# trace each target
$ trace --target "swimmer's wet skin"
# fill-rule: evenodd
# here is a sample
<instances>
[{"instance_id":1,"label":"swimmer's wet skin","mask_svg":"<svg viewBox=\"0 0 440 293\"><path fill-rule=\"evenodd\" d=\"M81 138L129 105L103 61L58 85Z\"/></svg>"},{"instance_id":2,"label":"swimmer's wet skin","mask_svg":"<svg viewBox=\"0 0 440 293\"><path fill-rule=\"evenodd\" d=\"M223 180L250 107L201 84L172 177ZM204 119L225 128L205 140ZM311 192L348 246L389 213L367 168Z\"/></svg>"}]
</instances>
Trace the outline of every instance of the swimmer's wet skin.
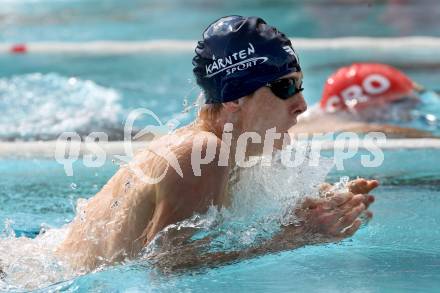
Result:
<instances>
[{"instance_id":1,"label":"swimmer's wet skin","mask_svg":"<svg viewBox=\"0 0 440 293\"><path fill-rule=\"evenodd\" d=\"M215 21L205 30L202 40L198 43L193 61L194 71L198 84L202 87L206 102L195 121L172 134L161 137L151 142L149 148L136 155L130 168L122 167L98 193L90 199L70 225L68 235L57 251L58 255L67 258L77 270L91 270L101 265L116 263L138 256L142 249L151 243L165 227L189 218L196 213L205 213L211 205L227 208L231 203L230 178L231 170L239 168L233 158L237 150L238 136L252 130L263 137L267 130L276 127L277 132L286 134L307 107L302 94L301 81L303 76L297 54L286 36L257 17L228 16ZM321 198L308 198L293 211L302 224L282 226L279 233L259 246L238 251L200 254L196 244L151 256L152 262L164 270L170 270L217 265L272 252L291 249L310 244L339 241L354 234L361 224L359 217L363 213L372 218L372 213L368 209L375 198L368 193L378 186L378 182L359 179L351 182L347 192L333 191L331 184L323 184ZM169 164L160 155L164 150L171 152L179 162L180 170L169 168L162 180L156 183L148 183L131 170L137 169L150 178L157 178L167 170ZM213 160L199 166L199 174L195 174L191 158L192 152L198 142L202 142L200 152L205 154L210 150L216 150ZM226 124L232 124L229 160L226 164L220 162L220 148L227 143L221 140L221 135ZM168 247L179 240L185 242L192 235L186 231L174 231L177 235L166 235ZM263 144L251 143L245 150L246 156L262 155ZM274 140L275 149L280 149L284 143L281 137Z\"/></svg>"}]
</instances>

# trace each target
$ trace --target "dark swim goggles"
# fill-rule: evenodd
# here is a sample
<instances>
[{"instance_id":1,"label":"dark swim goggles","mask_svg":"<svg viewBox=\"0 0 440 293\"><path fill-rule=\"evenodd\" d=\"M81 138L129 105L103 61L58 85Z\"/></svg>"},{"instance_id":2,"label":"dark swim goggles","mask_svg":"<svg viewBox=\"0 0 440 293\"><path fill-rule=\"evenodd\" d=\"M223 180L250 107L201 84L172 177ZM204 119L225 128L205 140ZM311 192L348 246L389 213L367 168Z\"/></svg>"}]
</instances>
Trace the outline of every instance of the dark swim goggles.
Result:
<instances>
[{"instance_id":1,"label":"dark swim goggles","mask_svg":"<svg viewBox=\"0 0 440 293\"><path fill-rule=\"evenodd\" d=\"M302 86L302 80L300 80L293 78L282 78L284 79L279 79L267 84L266 84L277 97L283 100L286 100L291 97L303 91L304 89Z\"/></svg>"}]
</instances>

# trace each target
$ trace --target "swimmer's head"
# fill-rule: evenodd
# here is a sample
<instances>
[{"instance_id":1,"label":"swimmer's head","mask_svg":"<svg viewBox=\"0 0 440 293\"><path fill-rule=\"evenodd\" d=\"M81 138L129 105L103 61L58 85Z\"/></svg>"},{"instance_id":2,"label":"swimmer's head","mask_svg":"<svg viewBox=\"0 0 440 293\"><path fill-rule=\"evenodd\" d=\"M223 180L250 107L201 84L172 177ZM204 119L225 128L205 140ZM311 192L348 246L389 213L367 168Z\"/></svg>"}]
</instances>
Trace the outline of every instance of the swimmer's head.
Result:
<instances>
[{"instance_id":1,"label":"swimmer's head","mask_svg":"<svg viewBox=\"0 0 440 293\"><path fill-rule=\"evenodd\" d=\"M263 19L256 17L228 16L219 19L207 27L203 33L203 39L198 42L193 60L194 72L197 82L204 92L206 103L220 103L232 101L251 94L259 88L289 73L301 71L298 58L289 39L275 28L267 24Z\"/></svg>"},{"instance_id":2,"label":"swimmer's head","mask_svg":"<svg viewBox=\"0 0 440 293\"><path fill-rule=\"evenodd\" d=\"M296 116L303 112L306 106L301 93L301 86L302 74L298 56L287 36L268 24L262 19L258 17L228 16L215 21L205 29L202 40L198 42L193 60L193 70L198 85L202 88L206 104L232 112L240 113L243 125L248 125L247 129L254 127L256 131L276 127L279 132L288 126L296 123ZM296 108L294 109L295 100L291 97L296 97ZM289 112L295 113L294 118Z\"/></svg>"},{"instance_id":3,"label":"swimmer's head","mask_svg":"<svg viewBox=\"0 0 440 293\"><path fill-rule=\"evenodd\" d=\"M325 112L354 111L358 113L372 109L377 109L383 106L401 102L408 99L417 99L417 93L423 89L400 71L393 67L384 64L362 63L356 63L349 66L341 68L329 77L325 85L322 98L320 102L320 106Z\"/></svg>"}]
</instances>

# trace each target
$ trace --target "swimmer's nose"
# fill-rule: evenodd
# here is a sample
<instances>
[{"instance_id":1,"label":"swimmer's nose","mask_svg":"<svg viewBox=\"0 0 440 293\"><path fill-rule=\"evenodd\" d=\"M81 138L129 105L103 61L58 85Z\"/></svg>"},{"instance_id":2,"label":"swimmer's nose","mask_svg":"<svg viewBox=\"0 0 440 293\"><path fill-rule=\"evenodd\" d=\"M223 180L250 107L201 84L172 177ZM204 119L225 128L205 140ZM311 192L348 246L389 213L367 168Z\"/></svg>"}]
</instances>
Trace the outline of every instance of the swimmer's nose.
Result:
<instances>
[{"instance_id":1,"label":"swimmer's nose","mask_svg":"<svg viewBox=\"0 0 440 293\"><path fill-rule=\"evenodd\" d=\"M292 114L297 115L297 116L303 113L307 110L307 105L303 96L300 92L298 95L291 98L294 102L292 104L289 108L289 112Z\"/></svg>"}]
</instances>

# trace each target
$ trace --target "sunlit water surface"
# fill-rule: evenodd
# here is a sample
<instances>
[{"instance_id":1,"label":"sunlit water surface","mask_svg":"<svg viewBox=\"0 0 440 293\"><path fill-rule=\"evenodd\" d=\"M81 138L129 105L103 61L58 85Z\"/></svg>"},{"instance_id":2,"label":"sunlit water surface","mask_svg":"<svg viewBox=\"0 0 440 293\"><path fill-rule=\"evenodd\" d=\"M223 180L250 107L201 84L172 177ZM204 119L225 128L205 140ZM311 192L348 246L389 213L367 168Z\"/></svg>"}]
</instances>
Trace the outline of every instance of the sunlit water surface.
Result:
<instances>
[{"instance_id":1,"label":"sunlit water surface","mask_svg":"<svg viewBox=\"0 0 440 293\"><path fill-rule=\"evenodd\" d=\"M61 165L52 160L8 158L0 158L0 220L1 224L0 263L8 275L0 283L0 290L22 290L37 288L42 291L64 290L70 292L101 291L183 291L240 292L244 291L325 292L437 292L440 287L439 212L440 152L435 150L386 151L384 164L379 168L362 168L358 155L345 163L345 171L331 170L326 179L336 183L342 176L378 178L383 184L375 193L377 202L371 207L376 217L352 238L337 244L310 246L291 251L263 256L221 267L168 275L159 274L142 258L86 274L79 275L52 255L53 250L65 235L68 223L72 220L78 199L92 197L119 167L111 162L100 168L85 168L81 161L75 164L73 177L66 177ZM124 40L199 39L203 28L215 18L232 13L261 16L291 37L379 36L384 37L416 35L439 36L437 17L440 7L436 1L381 1L362 5L339 1L328 6L328 1L270 1L196 1L100 1L0 0L0 42ZM182 113L183 108L194 101L199 91L194 82L191 64L192 52L154 52L130 55L31 54L27 55L0 55L0 140L54 139L63 131L76 131L83 134L98 130L105 130L111 139L120 139L124 121L131 110L141 107L154 111L164 123L175 117L183 124L193 119L193 112ZM184 223L198 229L199 236L220 231L218 245L211 249L228 250L249 246L275 233L279 223L291 220L285 210L303 196L312 193L317 183L323 180L327 172L305 169L288 172L281 170L256 170L244 175L244 186L237 186L235 209L220 214L214 211L196 221ZM398 67L419 83L430 89L439 89L440 61L437 50L429 49L370 50L360 48L353 50L299 50L304 76L305 97L310 105L319 101L325 80L337 67L360 61L384 62ZM440 108L428 107L434 116L440 117ZM145 118L138 121L140 125L153 122ZM440 133L438 128L430 126L434 133ZM417 127L426 129L427 125L420 123Z\"/></svg>"}]
</instances>

